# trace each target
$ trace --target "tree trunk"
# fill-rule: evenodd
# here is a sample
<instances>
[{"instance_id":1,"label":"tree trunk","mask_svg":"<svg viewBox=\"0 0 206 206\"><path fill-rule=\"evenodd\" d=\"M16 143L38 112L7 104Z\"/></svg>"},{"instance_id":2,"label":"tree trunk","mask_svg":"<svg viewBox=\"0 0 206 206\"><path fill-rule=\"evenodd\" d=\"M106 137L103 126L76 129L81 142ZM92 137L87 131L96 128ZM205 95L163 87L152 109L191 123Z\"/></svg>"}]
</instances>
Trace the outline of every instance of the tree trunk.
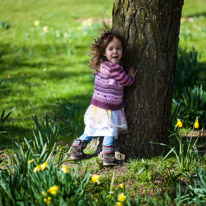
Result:
<instances>
[{"instance_id":1,"label":"tree trunk","mask_svg":"<svg viewBox=\"0 0 206 206\"><path fill-rule=\"evenodd\" d=\"M126 43L125 58L125 65L130 66L134 66L137 71L135 82L133 86L125 89L125 97L127 104L126 110L125 110L128 123L129 134L124 135L120 135L118 141L119 150L128 157L135 157L150 156L155 153L158 153L162 150L156 145L150 142L166 142L168 138L168 133L170 125L170 119L174 76L176 64L179 38L180 22L183 0L116 0L113 7L113 30L118 32L124 36Z\"/></svg>"}]
</instances>

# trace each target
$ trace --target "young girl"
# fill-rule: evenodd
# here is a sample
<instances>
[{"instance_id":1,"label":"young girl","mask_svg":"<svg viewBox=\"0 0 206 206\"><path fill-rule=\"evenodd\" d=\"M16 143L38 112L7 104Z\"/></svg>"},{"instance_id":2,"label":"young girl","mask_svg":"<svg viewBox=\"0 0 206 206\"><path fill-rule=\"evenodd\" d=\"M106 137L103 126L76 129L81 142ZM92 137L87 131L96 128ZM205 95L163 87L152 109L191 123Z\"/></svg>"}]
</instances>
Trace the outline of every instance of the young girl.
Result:
<instances>
[{"instance_id":1,"label":"young girl","mask_svg":"<svg viewBox=\"0 0 206 206\"><path fill-rule=\"evenodd\" d=\"M133 84L136 73L135 73L133 68L129 68L129 75L126 74L120 63L123 53L123 40L120 35L112 31L107 31L102 34L94 43L91 47L93 57L90 62L90 66L95 68L95 73L94 92L91 101L91 103L86 112L84 117L85 127L84 134L74 141L72 147L71 159L78 160L86 159L87 155L83 151L86 147L86 146L92 139L100 136L104 136L103 143L103 166L117 165L119 163L115 158L114 144L114 140L118 138L118 133L123 130L127 130L127 124L124 112L123 89L124 86L129 86Z\"/></svg>"}]
</instances>

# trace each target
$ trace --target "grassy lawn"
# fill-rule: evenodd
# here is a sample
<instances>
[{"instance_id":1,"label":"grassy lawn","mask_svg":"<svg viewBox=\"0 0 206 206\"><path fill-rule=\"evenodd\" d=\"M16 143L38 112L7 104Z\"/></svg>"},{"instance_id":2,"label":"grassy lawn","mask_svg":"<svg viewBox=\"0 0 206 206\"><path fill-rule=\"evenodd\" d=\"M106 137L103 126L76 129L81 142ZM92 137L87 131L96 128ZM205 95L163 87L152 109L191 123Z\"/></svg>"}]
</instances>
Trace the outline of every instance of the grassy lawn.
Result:
<instances>
[{"instance_id":1,"label":"grassy lawn","mask_svg":"<svg viewBox=\"0 0 206 206\"><path fill-rule=\"evenodd\" d=\"M37 115L40 120L44 118L47 113L51 119L58 113L65 117L64 110L62 113L60 103L65 106L65 102L69 102L79 106L80 110L79 119L79 127L78 132L74 134L70 134L66 127L67 121L63 121L64 128L59 132L58 140L70 143L76 136L80 135L83 129L83 115L89 103L93 90L93 72L88 66L90 49L89 48L94 36L96 36L101 25L102 19L111 19L112 12L113 0L45 0L16 0L1 0L0 13L0 114L5 106L7 113L14 107L17 107L5 123L3 128L8 134L0 134L0 149L11 146L17 140L21 142L25 136L30 139L35 126L32 115ZM115 184L124 183L132 190L133 196L136 187L138 187L141 194L148 193L152 195L157 193L157 189L162 190L166 189L165 183L169 169L176 164L176 159L172 158L164 162L157 171L157 166L163 158L163 156L144 160L134 160L127 163L122 167L117 167L113 169L102 169L97 157L85 162L85 165L92 165L91 172L105 174L105 177L112 177L113 170L117 174ZM200 82L203 81L206 71L206 24L206 5L203 0L185 0L185 4L183 8L183 14L180 37L180 46L189 48L193 45L200 55L198 60L202 69L200 76ZM153 176L158 177L152 179Z\"/></svg>"},{"instance_id":2,"label":"grassy lawn","mask_svg":"<svg viewBox=\"0 0 206 206\"><path fill-rule=\"evenodd\" d=\"M0 79L4 83L0 85L0 91L1 111L5 106L8 111L14 107L16 107L6 126L8 133L5 138L1 138L0 143L5 145L9 144L16 138L29 137L34 127L32 116L34 114L41 118L48 112L53 113L58 109L56 103L66 99L75 104L80 106L80 122L81 122L79 134L81 133L83 126L81 117L89 103L93 87L93 74L92 70L88 68L89 54L89 47L100 26L101 20L111 18L113 0L101 1L84 1L80 0L76 1L70 0L69 2L65 0L57 1L31 1L33 0L23 1L19 0L15 2L11 0L10 1L2 0L0 10L0 20L1 24L0 35ZM206 28L204 23L206 18L205 14L206 8L202 1L186 0L183 9L183 14L180 38L180 46L189 48L193 45L200 55L199 60L203 71L200 75L200 79L204 79L206 57L205 46ZM60 134L60 140L70 141L65 132ZM34 21L39 21L39 26L34 25Z\"/></svg>"},{"instance_id":3,"label":"grassy lawn","mask_svg":"<svg viewBox=\"0 0 206 206\"><path fill-rule=\"evenodd\" d=\"M206 49L205 51L206 43L205 41L206 37L206 23L205 25L206 17L206 6L204 2L204 0L197 1L193 0L185 0L184 3L182 14L182 20L180 36L180 46L189 48L194 47L198 52L199 56L198 60L202 71L200 74L200 83L202 83L204 87L205 89L206 87L205 79L206 71Z\"/></svg>"},{"instance_id":4,"label":"grassy lawn","mask_svg":"<svg viewBox=\"0 0 206 206\"><path fill-rule=\"evenodd\" d=\"M88 68L89 54L89 46L93 38L97 33L99 27L99 23L104 18L111 18L112 1L42 1L17 1L14 6L14 1L1 1L0 18L1 25L6 24L10 29L0 29L0 51L1 57L0 61L1 75L0 77L4 82L0 89L1 108L6 107L8 111L15 106L17 108L10 119L8 127L6 128L9 133L5 143L4 139L0 144L11 143L10 139L17 137L21 139L25 136L29 137L34 128L33 124L32 115L35 114L41 118L48 112L54 112L56 108L56 103L64 99L80 106L80 110L81 116L88 105L92 94L93 82L93 71ZM59 139L69 140L64 132ZM34 21L39 21L40 25L34 26ZM48 28L48 31L43 31L43 28Z\"/></svg>"},{"instance_id":5,"label":"grassy lawn","mask_svg":"<svg viewBox=\"0 0 206 206\"><path fill-rule=\"evenodd\" d=\"M0 62L1 74L0 78L3 82L0 91L1 111L5 106L8 112L12 107L16 107L7 125L8 135L3 144L11 143L10 139L29 137L34 127L32 116L34 114L41 118L48 112L53 113L58 109L56 103L64 99L80 106L80 119L82 129L82 119L81 117L89 103L93 87L93 71L88 68L89 54L89 47L100 26L101 20L111 18L113 0L101 1L63 1L31 1L33 0L25 1L18 0L15 4L11 1L2 0L0 10L0 20L1 24L0 35ZM205 49L206 44L204 40L206 36L205 17L206 6L204 6L203 1L186 0L183 9L183 15L180 39L180 46L189 48L193 45L201 55L199 58L201 64L205 69L206 54ZM61 133L59 138L68 141L67 133ZM39 21L39 25L35 26L34 21ZM203 80L204 69L200 75ZM9 29L4 28L8 25Z\"/></svg>"}]
</instances>

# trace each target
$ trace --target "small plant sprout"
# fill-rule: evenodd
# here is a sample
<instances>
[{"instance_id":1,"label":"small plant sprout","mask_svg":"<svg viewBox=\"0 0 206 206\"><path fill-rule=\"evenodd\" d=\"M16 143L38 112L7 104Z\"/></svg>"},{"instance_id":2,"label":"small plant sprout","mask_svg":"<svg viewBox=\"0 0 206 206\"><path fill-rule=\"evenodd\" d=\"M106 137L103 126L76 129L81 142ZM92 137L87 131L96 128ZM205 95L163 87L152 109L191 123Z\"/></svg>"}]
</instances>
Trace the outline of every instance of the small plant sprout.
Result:
<instances>
[{"instance_id":1,"label":"small plant sprout","mask_svg":"<svg viewBox=\"0 0 206 206\"><path fill-rule=\"evenodd\" d=\"M183 124L180 119L177 119L177 122L176 127L182 128L183 126Z\"/></svg>"},{"instance_id":2,"label":"small plant sprout","mask_svg":"<svg viewBox=\"0 0 206 206\"><path fill-rule=\"evenodd\" d=\"M98 183L99 185L100 181L99 183L100 175L92 175L91 177L91 181L95 183Z\"/></svg>"},{"instance_id":3,"label":"small plant sprout","mask_svg":"<svg viewBox=\"0 0 206 206\"><path fill-rule=\"evenodd\" d=\"M197 129L199 128L199 123L198 118L197 116L194 124L194 128Z\"/></svg>"},{"instance_id":4,"label":"small plant sprout","mask_svg":"<svg viewBox=\"0 0 206 206\"><path fill-rule=\"evenodd\" d=\"M183 142L183 138L181 134L180 133L180 129L173 131L172 134L171 133L170 137L175 137L175 138L177 141L177 147L173 147L173 146L162 143L157 143L160 144L160 145L168 147L170 150L165 156L162 161L164 161L172 152L175 156L177 161L177 165L179 170L179 174L176 176L175 174L175 177L178 177L182 175L188 174L198 163L199 162L197 153L195 147L196 149L196 146L197 140L193 142L191 137L185 142ZM183 125L180 119L178 119L177 122L176 127L181 128ZM197 117L192 132L194 131L195 125L197 129L199 127L199 123ZM171 178L172 177L172 173L170 173Z\"/></svg>"},{"instance_id":5,"label":"small plant sprout","mask_svg":"<svg viewBox=\"0 0 206 206\"><path fill-rule=\"evenodd\" d=\"M0 117L0 129L4 123L9 117L15 109L15 106L10 112L6 114L6 112L5 114L6 110L4 107Z\"/></svg>"},{"instance_id":6,"label":"small plant sprout","mask_svg":"<svg viewBox=\"0 0 206 206\"><path fill-rule=\"evenodd\" d=\"M55 186L57 185L51 187L46 191L52 194L53 195L55 195L57 192L59 188L59 186Z\"/></svg>"}]
</instances>

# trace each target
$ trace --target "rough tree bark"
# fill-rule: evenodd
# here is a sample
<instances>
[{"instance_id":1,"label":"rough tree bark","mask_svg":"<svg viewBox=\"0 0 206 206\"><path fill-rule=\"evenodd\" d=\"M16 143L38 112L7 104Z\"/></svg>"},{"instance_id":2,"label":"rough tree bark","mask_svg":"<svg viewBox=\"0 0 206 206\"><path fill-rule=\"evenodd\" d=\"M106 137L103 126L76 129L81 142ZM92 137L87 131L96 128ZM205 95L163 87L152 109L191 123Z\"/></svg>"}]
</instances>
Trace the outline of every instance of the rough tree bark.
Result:
<instances>
[{"instance_id":1,"label":"rough tree bark","mask_svg":"<svg viewBox=\"0 0 206 206\"><path fill-rule=\"evenodd\" d=\"M150 144L150 142L165 142L168 136L172 97L174 75L176 65L179 36L181 12L183 4L183 0L116 0L113 7L113 30L117 31L125 37L126 42L125 61L127 65L133 66L137 69L137 74L135 80L135 84L131 87L125 89L125 98L127 101L126 114L128 123L129 133L125 135L119 135L118 144L120 151L130 157L138 157L150 155L160 151L154 144Z\"/></svg>"}]
</instances>

